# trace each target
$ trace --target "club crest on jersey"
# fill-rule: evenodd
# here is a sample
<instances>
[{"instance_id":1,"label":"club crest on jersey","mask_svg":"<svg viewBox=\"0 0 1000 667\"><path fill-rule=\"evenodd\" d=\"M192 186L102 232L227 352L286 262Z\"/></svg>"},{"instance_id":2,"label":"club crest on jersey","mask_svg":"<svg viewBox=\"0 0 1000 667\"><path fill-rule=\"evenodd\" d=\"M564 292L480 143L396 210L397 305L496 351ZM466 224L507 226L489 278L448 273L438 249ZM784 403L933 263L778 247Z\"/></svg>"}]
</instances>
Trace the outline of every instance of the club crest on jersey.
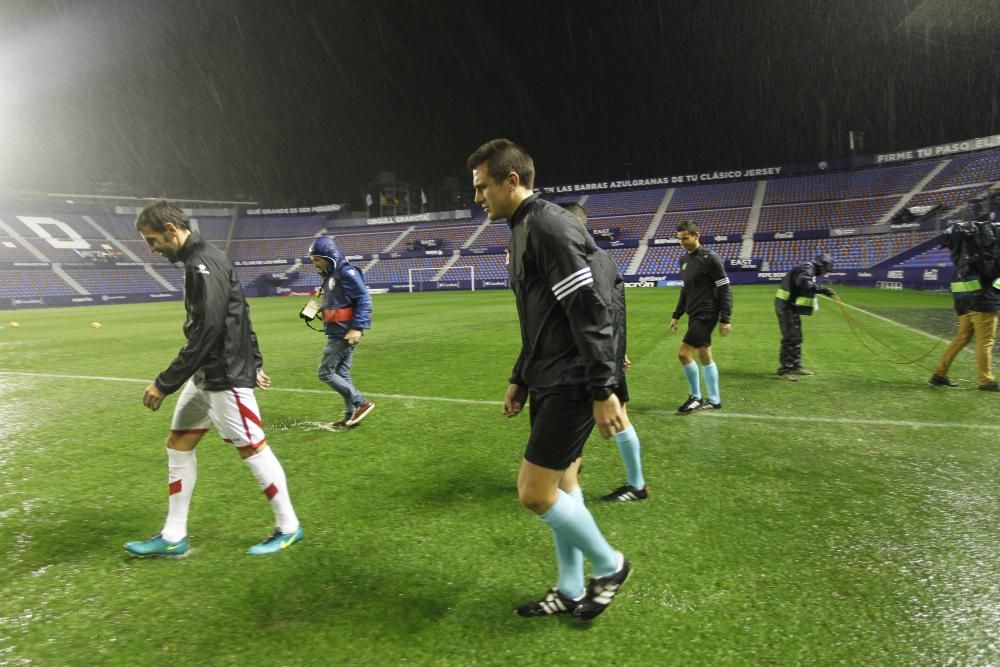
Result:
<instances>
[{"instance_id":1,"label":"club crest on jersey","mask_svg":"<svg viewBox=\"0 0 1000 667\"><path fill-rule=\"evenodd\" d=\"M196 271L201 274L207 275L211 275L206 265L204 264L200 264L196 267Z\"/></svg>"},{"instance_id":2,"label":"club crest on jersey","mask_svg":"<svg viewBox=\"0 0 1000 667\"><path fill-rule=\"evenodd\" d=\"M336 285L336 281L334 277L330 276L327 282L327 289L330 290L334 289Z\"/></svg>"}]
</instances>

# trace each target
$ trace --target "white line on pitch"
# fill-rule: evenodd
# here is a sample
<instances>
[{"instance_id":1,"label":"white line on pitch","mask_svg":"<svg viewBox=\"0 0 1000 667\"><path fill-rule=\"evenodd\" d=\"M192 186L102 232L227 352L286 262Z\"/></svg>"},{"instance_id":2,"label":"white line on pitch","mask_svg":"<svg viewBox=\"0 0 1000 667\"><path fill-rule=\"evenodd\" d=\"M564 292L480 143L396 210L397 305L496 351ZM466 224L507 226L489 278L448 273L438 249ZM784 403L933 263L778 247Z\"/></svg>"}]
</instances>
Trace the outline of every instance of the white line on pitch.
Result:
<instances>
[{"instance_id":1,"label":"white line on pitch","mask_svg":"<svg viewBox=\"0 0 1000 667\"><path fill-rule=\"evenodd\" d=\"M935 340L941 339L941 336L936 336L928 332L924 331L908 326L896 321L850 304L840 301L841 305L852 309L872 317L897 326L907 330ZM823 298L833 301L828 296Z\"/></svg>"},{"instance_id":2,"label":"white line on pitch","mask_svg":"<svg viewBox=\"0 0 1000 667\"><path fill-rule=\"evenodd\" d=\"M150 380L131 378L100 376L92 376L46 373L11 371L0 369L0 375L8 375L43 378L59 379L90 380L144 384L149 384ZM405 400L433 401L466 404L500 406L503 400L489 401L483 400L427 396L419 396L395 394L364 392L371 397ZM329 394L332 390L273 387L265 391L318 394Z\"/></svg>"},{"instance_id":3,"label":"white line on pitch","mask_svg":"<svg viewBox=\"0 0 1000 667\"><path fill-rule=\"evenodd\" d=\"M743 419L761 421L799 422L901 427L906 428L960 428L995 432L1000 430L1000 425L956 423L926 422L895 420L884 420L841 418L829 418L812 416L804 417L777 415L712 412L696 416L690 415L686 419L718 418ZM8 375L43 378L124 382L140 384L148 384L148 380L115 377L41 373L10 371L0 369L0 375ZM444 397L373 393L365 392L372 397L402 400L430 401L479 405L498 407L503 403L499 400L493 401ZM272 388L267 391L315 394L328 394L331 390L290 388ZM645 414L668 415L677 415L670 410L647 410Z\"/></svg>"},{"instance_id":4,"label":"white line on pitch","mask_svg":"<svg viewBox=\"0 0 1000 667\"><path fill-rule=\"evenodd\" d=\"M963 428L977 430L1000 431L1000 425L957 423L925 422L894 420L884 420L853 418L836 418L775 415L718 412L712 411L696 417L688 415L683 415L688 418L730 418L760 421L773 421L859 425L890 426L909 428ZM683 416L671 411L649 410L640 414L674 415Z\"/></svg>"}]
</instances>

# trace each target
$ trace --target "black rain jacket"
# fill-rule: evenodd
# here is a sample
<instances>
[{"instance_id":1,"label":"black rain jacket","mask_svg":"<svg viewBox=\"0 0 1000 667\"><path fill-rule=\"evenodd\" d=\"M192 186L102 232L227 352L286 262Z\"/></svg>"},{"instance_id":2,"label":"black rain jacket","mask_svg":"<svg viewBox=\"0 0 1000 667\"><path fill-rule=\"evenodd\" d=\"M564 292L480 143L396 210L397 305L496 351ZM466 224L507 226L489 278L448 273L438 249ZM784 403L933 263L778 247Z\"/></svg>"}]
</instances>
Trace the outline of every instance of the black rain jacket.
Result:
<instances>
[{"instance_id":1,"label":"black rain jacket","mask_svg":"<svg viewBox=\"0 0 1000 667\"><path fill-rule=\"evenodd\" d=\"M616 350L612 306L595 287L594 256L599 249L572 214L556 205L541 199L537 193L528 197L510 218L511 236L508 248L508 272L519 314L522 344L520 353L511 374L511 383L533 390L569 385L584 386L593 393L603 390L612 390L616 383Z\"/></svg>"},{"instance_id":2,"label":"black rain jacket","mask_svg":"<svg viewBox=\"0 0 1000 667\"><path fill-rule=\"evenodd\" d=\"M170 365L155 380L156 386L166 395L173 393L192 377L198 387L210 391L218 391L236 387L253 388L256 384L256 372L263 364L256 337L252 329L248 306L232 265L224 253L214 245L203 240L197 232L193 231L177 255L184 265L184 301L187 316L183 327L186 342Z\"/></svg>"}]
</instances>

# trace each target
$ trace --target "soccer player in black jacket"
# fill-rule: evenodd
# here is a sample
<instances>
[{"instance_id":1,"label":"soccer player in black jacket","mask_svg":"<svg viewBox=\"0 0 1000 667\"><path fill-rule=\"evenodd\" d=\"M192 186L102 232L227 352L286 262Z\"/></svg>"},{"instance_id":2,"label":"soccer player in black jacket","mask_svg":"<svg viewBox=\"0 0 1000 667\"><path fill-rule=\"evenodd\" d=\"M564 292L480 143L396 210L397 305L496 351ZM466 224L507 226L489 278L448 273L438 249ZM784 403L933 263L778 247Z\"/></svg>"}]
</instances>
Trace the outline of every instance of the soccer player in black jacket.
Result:
<instances>
[{"instance_id":1,"label":"soccer player in black jacket","mask_svg":"<svg viewBox=\"0 0 1000 667\"><path fill-rule=\"evenodd\" d=\"M250 547L249 555L276 553L302 539L303 532L290 500L283 468L266 441L253 387L267 388L271 382L262 369L262 359L250 320L248 306L230 261L221 250L191 229L185 211L161 199L146 206L137 217L134 224L152 251L172 262L184 262L185 343L174 360L145 390L142 404L157 412L166 396L180 389L167 439L168 469L168 515L161 533L148 540L126 543L125 549L136 556L178 556L188 552L187 527L188 511L197 475L195 448L209 427L214 426L224 440L232 444L251 470L274 513L276 528L270 537Z\"/></svg>"},{"instance_id":2,"label":"soccer player in black jacket","mask_svg":"<svg viewBox=\"0 0 1000 667\"><path fill-rule=\"evenodd\" d=\"M669 326L672 331L678 331L678 320L686 313L688 317L688 328L677 354L690 389L690 396L677 410L684 415L700 409L718 409L722 408L718 369L713 359L711 345L711 334L718 322L720 335L724 336L731 332L730 320L733 304L732 293L722 260L716 253L700 245L698 225L692 221L683 221L677 227L677 237L687 254L681 259L681 274L683 286ZM698 365L693 358L695 351L701 362L708 394L708 400L702 398Z\"/></svg>"},{"instance_id":3,"label":"soccer player in black jacket","mask_svg":"<svg viewBox=\"0 0 1000 667\"><path fill-rule=\"evenodd\" d=\"M505 139L495 139L480 146L465 163L472 173L476 202L482 204L490 220L506 219L511 227L508 272L517 305L521 334L521 350L511 374L502 412L510 418L520 413L529 397L531 431L518 477L518 493L521 504L537 514L553 532L559 566L558 584L539 601L515 609L520 616L536 616L569 613L582 620L591 620L607 608L631 573L630 563L607 542L581 498L578 486L568 491L561 487L565 472L578 458L595 424L605 439L623 428L620 402L614 393L616 369L614 331L611 304L602 299L594 285L591 258L597 247L570 213L533 193L534 166L531 157L520 147ZM584 590L582 553L591 563L593 576Z\"/></svg>"}]
</instances>

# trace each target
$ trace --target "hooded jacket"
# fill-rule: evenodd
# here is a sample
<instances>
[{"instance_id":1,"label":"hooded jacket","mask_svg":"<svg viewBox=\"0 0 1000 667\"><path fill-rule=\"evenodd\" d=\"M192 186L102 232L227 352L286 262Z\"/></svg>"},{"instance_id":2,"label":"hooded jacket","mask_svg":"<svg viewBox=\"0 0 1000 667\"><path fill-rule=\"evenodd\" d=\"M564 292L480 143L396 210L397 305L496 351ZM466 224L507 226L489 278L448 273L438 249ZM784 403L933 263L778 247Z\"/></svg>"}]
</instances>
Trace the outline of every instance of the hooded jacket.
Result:
<instances>
[{"instance_id":1,"label":"hooded jacket","mask_svg":"<svg viewBox=\"0 0 1000 667\"><path fill-rule=\"evenodd\" d=\"M178 259L183 262L185 271L183 287L186 318L183 328L186 342L170 365L154 381L158 389L166 395L173 393L192 377L197 387L210 391L219 391L237 387L252 388L256 385L256 371L264 366L249 315L249 308L231 263L224 253L213 244L205 242L197 232L193 231L178 253Z\"/></svg>"},{"instance_id":2,"label":"hooded jacket","mask_svg":"<svg viewBox=\"0 0 1000 667\"><path fill-rule=\"evenodd\" d=\"M820 284L817 280L817 261L809 261L795 267L784 276L775 296L775 307L781 309L790 309L802 315L812 315L816 308L816 293L825 294L829 297L833 293L830 289Z\"/></svg>"},{"instance_id":3,"label":"hooded jacket","mask_svg":"<svg viewBox=\"0 0 1000 667\"><path fill-rule=\"evenodd\" d=\"M322 274L323 282L321 287L323 297L322 312L326 336L341 338L351 329L363 331L371 327L372 304L370 294L363 280L360 270L349 263L336 242L329 237L321 236L311 244L308 255L321 257L330 262Z\"/></svg>"},{"instance_id":4,"label":"hooded jacket","mask_svg":"<svg viewBox=\"0 0 1000 667\"><path fill-rule=\"evenodd\" d=\"M959 222L949 226L943 234L941 246L949 250L954 269L951 285L955 312L960 315L970 311L985 312L997 312L1000 302L998 271L1000 267L1000 244L997 224L990 222Z\"/></svg>"}]
</instances>

